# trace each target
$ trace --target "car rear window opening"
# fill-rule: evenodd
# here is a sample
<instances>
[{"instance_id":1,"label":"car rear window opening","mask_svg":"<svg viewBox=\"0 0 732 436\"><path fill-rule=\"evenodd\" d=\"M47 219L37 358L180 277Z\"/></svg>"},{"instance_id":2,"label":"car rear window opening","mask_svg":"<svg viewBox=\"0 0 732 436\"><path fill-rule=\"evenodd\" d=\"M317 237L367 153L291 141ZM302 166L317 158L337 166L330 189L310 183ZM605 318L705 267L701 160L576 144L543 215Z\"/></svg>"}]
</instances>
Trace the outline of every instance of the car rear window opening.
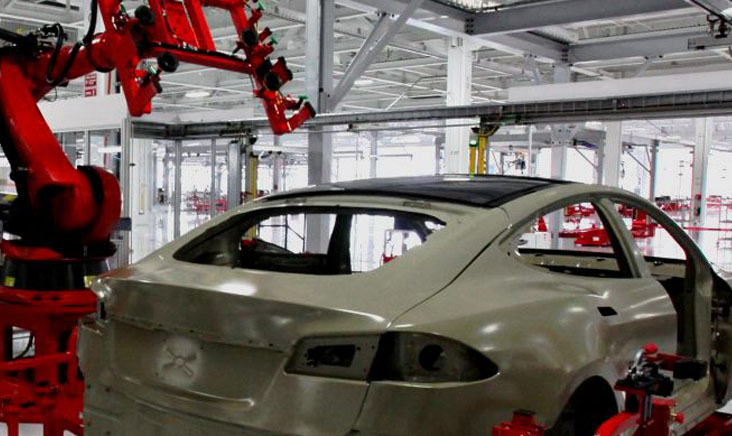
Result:
<instances>
[{"instance_id":1,"label":"car rear window opening","mask_svg":"<svg viewBox=\"0 0 732 436\"><path fill-rule=\"evenodd\" d=\"M254 270L288 273L323 275L340 275L372 271L404 254L411 249L425 243L432 234L445 226L444 222L430 216L394 211L342 208L290 208L283 210L255 213L233 218L228 222L209 230L175 253L175 259L194 263L226 266Z\"/></svg>"}]
</instances>

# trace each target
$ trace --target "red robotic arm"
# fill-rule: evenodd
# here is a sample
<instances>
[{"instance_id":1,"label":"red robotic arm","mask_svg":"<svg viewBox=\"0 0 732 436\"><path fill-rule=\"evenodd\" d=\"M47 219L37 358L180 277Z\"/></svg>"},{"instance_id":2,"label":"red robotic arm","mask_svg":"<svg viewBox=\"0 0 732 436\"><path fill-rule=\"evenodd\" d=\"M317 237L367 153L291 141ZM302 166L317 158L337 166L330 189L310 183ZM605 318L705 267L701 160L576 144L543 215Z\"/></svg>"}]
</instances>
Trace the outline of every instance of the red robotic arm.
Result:
<instances>
[{"instance_id":1,"label":"red robotic arm","mask_svg":"<svg viewBox=\"0 0 732 436\"><path fill-rule=\"evenodd\" d=\"M44 435L61 436L66 429L78 435L84 433L81 418L84 383L78 372L75 353L78 319L97 310L97 298L87 288L91 279L106 270L106 259L115 252L109 237L120 217L120 188L114 176L99 167L74 167L67 159L36 103L55 87L94 71L116 71L132 116L139 116L151 111L151 101L160 91L160 73L174 71L180 61L250 75L256 96L262 100L275 134L289 133L316 114L309 104L281 95L280 88L293 78L283 58L273 63L268 59L274 50L270 29L256 29L262 14L257 0L148 0L148 6L140 6L131 17L124 9L121 0L92 0L93 30L99 8L106 30L96 36L91 30L80 43L65 46L62 26L48 26L24 37L0 29L0 37L14 44L0 49L0 143L10 161L19 196L3 218L4 230L21 238L0 242L4 260L0 282L0 423L7 423L10 436L17 436L20 422L44 423ZM229 11L238 34L237 55L217 52L203 13L204 5ZM18 328L29 334L27 349L17 355L13 346ZM144 70L141 66L146 59L157 59L157 68Z\"/></svg>"},{"instance_id":2,"label":"red robotic arm","mask_svg":"<svg viewBox=\"0 0 732 436\"><path fill-rule=\"evenodd\" d=\"M58 27L45 30L45 35L34 35L36 43L13 47L0 55L0 139L13 168L13 176L19 188L19 199L6 229L35 244L74 249L105 244L118 219L120 211L119 189L112 175L98 168L72 168L35 103L58 85L91 72L116 70L132 116L140 116L151 111L151 100L161 91L160 73L174 71L180 61L245 74L252 77L255 95L261 99L275 134L290 133L316 114L308 103L281 95L280 89L293 78L284 58L272 63L269 58L274 50L270 29L257 30L257 24L263 15L258 0L151 0L148 6L140 6L131 17L125 10L121 0L97 0L106 30L100 34L87 36L82 44L55 47L36 42L40 37L49 36L55 28L60 42L63 31ZM217 51L203 13L203 6L224 9L230 13L238 34L237 49L244 55L228 54ZM140 68L145 59L158 59L158 67L152 70Z\"/></svg>"}]
</instances>

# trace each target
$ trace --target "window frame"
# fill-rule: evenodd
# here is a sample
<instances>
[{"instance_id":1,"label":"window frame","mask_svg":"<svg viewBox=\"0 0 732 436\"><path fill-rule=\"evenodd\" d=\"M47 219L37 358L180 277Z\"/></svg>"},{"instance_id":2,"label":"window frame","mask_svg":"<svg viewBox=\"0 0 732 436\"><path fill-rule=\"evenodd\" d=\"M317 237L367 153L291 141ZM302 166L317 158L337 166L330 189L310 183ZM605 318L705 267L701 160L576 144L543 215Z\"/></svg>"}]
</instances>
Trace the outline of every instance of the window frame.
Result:
<instances>
[{"instance_id":1,"label":"window frame","mask_svg":"<svg viewBox=\"0 0 732 436\"><path fill-rule=\"evenodd\" d=\"M637 279L642 277L637 261L625 240L625 236L621 232L625 228L622 219L618 225L618 217L608 210L607 205L602 203L606 196L598 195L577 195L570 197L564 197L536 210L532 214L525 216L515 224L509 233L500 240L499 245L505 248L506 244L522 236L522 230L540 218L573 205L583 203L588 203L592 204L601 220L611 242L613 253L593 252L577 250L578 256L589 256L615 258L622 277L608 277L609 280L620 280ZM567 276L567 275L551 271L545 268L535 267L539 270L549 274ZM523 265L531 266L522 261ZM587 277L574 275L574 277ZM568 251L560 250L565 253Z\"/></svg>"},{"instance_id":2,"label":"window frame","mask_svg":"<svg viewBox=\"0 0 732 436\"><path fill-rule=\"evenodd\" d=\"M432 221L445 228L450 224L445 220L433 214L383 207L349 206L337 205L288 205L280 207L271 207L259 209L237 215L203 232L176 249L172 256L175 261L193 264L250 270L233 265L220 265L195 261L195 251L206 244L213 244L211 241L237 229L243 234L249 228L273 217L289 215L328 214L348 213L353 216L358 215L389 216L395 218L402 217L406 219ZM272 273L281 273L276 271L256 270L251 271L264 271ZM280 272L285 275L294 273ZM423 244L429 242L427 237Z\"/></svg>"},{"instance_id":3,"label":"window frame","mask_svg":"<svg viewBox=\"0 0 732 436\"><path fill-rule=\"evenodd\" d=\"M686 262L687 268L695 268L696 272L706 269L712 270L711 265L699 247L687 233L670 217L664 212L645 200L618 194L605 196L610 203L610 211L621 225L622 232L629 241L635 253L637 261L642 264L642 268L649 278L653 276L647 266L646 257L642 254L635 240L625 224L622 217L615 207L619 202L642 210L651 218L664 228L675 241L684 251L687 257ZM684 261L673 259L666 259L665 260L682 262Z\"/></svg>"}]
</instances>

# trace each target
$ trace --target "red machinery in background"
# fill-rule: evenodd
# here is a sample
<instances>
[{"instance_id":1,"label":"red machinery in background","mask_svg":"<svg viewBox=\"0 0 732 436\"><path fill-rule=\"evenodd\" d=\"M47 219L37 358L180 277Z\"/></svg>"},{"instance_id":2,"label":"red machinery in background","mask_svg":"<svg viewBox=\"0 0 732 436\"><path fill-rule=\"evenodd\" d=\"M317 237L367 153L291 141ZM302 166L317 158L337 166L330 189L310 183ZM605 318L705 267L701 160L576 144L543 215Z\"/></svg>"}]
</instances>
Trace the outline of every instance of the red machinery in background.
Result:
<instances>
[{"instance_id":1,"label":"red machinery in background","mask_svg":"<svg viewBox=\"0 0 732 436\"><path fill-rule=\"evenodd\" d=\"M79 435L84 431L81 417L84 387L75 356L78 319L96 310L96 297L87 288L92 278L106 270L106 260L116 251L109 238L120 217L121 199L119 184L113 175L98 167L73 168L36 105L39 100L56 87L95 71L116 71L132 116L140 116L151 111L151 100L161 91L160 74L175 71L180 61L250 75L256 97L261 99L275 135L291 132L315 115L313 108L302 100L283 96L279 90L293 78L285 60L270 61L274 48L271 30L256 27L263 14L259 0L148 0L148 6L137 7L132 16L126 11L121 0L91 0L91 27L81 42L67 45L64 30L59 23L22 36L0 29L0 37L11 44L0 49L0 143L10 163L19 196L3 214L4 231L16 236L11 240L3 240L0 247L5 259L0 290L0 421L8 425L10 436L18 435L18 423L42 423L45 435L62 435L65 429ZM216 50L202 7L219 8L229 12L239 37L233 55ZM30 334L25 350L16 356L12 344L19 329ZM98 12L104 21L105 32L94 34ZM155 68L142 67L147 59L157 59Z\"/></svg>"}]
</instances>

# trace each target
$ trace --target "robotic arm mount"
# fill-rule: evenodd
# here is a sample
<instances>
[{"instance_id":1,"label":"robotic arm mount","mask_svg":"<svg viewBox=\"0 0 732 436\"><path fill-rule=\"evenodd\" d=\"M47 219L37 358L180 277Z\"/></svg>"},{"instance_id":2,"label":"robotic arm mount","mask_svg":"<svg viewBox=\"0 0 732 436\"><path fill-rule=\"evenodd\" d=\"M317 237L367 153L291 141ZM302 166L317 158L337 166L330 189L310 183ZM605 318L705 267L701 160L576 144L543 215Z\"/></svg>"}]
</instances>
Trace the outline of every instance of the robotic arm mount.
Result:
<instances>
[{"instance_id":1,"label":"robotic arm mount","mask_svg":"<svg viewBox=\"0 0 732 436\"><path fill-rule=\"evenodd\" d=\"M151 0L148 6L140 6L131 17L125 10L122 0L98 0L91 3L99 8L106 30L98 35L88 34L81 44L62 46L57 42L63 41L63 30L54 26L28 36L22 42L0 54L0 140L13 168L13 177L19 189L19 198L5 229L34 245L50 245L71 252L105 245L118 219L120 211L119 189L110 174L100 168L74 168L68 161L37 106L37 102L55 87L94 71L116 70L132 117L150 113L152 99L161 91L160 74L177 70L180 61L245 74L251 76L255 94L262 102L275 134L279 135L291 132L316 114L310 104L282 95L279 90L293 78L282 57L273 63L269 58L275 49L272 33L268 28L258 31L257 25L262 16L261 4L256 0ZM230 13L238 34L237 49L243 56L217 51L203 13L203 7L220 8ZM140 66L145 59L157 59L157 68L143 70ZM50 36L57 36L55 47L43 42Z\"/></svg>"}]
</instances>

